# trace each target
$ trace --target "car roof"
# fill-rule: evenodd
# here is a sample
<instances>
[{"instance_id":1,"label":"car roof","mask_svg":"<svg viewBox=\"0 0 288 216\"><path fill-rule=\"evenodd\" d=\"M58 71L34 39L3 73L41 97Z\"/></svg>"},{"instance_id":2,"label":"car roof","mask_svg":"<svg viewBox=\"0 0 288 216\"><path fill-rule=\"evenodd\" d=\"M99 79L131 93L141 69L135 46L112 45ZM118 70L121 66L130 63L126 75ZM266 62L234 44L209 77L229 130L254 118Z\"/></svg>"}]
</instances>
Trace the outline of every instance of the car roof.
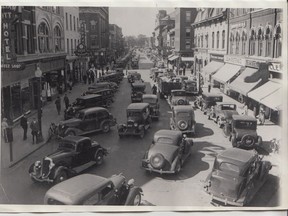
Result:
<instances>
[{"instance_id":1,"label":"car roof","mask_svg":"<svg viewBox=\"0 0 288 216\"><path fill-rule=\"evenodd\" d=\"M90 94L76 98L79 99L84 99L85 100L97 97L101 97L101 95L95 94Z\"/></svg>"},{"instance_id":2,"label":"car roof","mask_svg":"<svg viewBox=\"0 0 288 216\"><path fill-rule=\"evenodd\" d=\"M91 140L89 137L79 136L68 136L64 137L61 141L66 141L74 143L82 142L86 140L92 141Z\"/></svg>"},{"instance_id":3,"label":"car roof","mask_svg":"<svg viewBox=\"0 0 288 216\"><path fill-rule=\"evenodd\" d=\"M45 196L56 200L68 205L79 204L83 201L100 188L104 186L106 183L110 181L110 180L103 177L91 174L82 174L62 182L54 186L48 190Z\"/></svg>"},{"instance_id":4,"label":"car roof","mask_svg":"<svg viewBox=\"0 0 288 216\"><path fill-rule=\"evenodd\" d=\"M136 109L143 109L147 107L148 106L150 105L147 103L130 103L132 104L128 105L127 109L131 110Z\"/></svg>"},{"instance_id":5,"label":"car roof","mask_svg":"<svg viewBox=\"0 0 288 216\"><path fill-rule=\"evenodd\" d=\"M133 85L131 86L136 87L142 87L146 86L145 83L141 82L136 82L131 84Z\"/></svg>"},{"instance_id":6,"label":"car roof","mask_svg":"<svg viewBox=\"0 0 288 216\"><path fill-rule=\"evenodd\" d=\"M238 148L230 148L226 150L225 150L218 154L217 158L218 162L225 162L234 164L238 166L239 167L245 167L245 165L249 163L256 155L256 154L253 150L251 151L246 150Z\"/></svg>"},{"instance_id":7,"label":"car roof","mask_svg":"<svg viewBox=\"0 0 288 216\"><path fill-rule=\"evenodd\" d=\"M178 143L181 138L182 140L182 132L174 130L170 130L162 129L163 130L158 130L154 135L154 141L157 142L157 140L161 137L166 137L171 139L172 141L173 139L173 143Z\"/></svg>"},{"instance_id":8,"label":"car roof","mask_svg":"<svg viewBox=\"0 0 288 216\"><path fill-rule=\"evenodd\" d=\"M175 112L186 111L187 113L187 111L191 112L195 112L194 111L191 105L176 105L178 106L174 106L173 108Z\"/></svg>"},{"instance_id":9,"label":"car roof","mask_svg":"<svg viewBox=\"0 0 288 216\"><path fill-rule=\"evenodd\" d=\"M218 102L217 105L237 105L235 103L223 102Z\"/></svg>"},{"instance_id":10,"label":"car roof","mask_svg":"<svg viewBox=\"0 0 288 216\"><path fill-rule=\"evenodd\" d=\"M175 89L170 91L172 92L170 93L177 92L185 92L185 90L179 89Z\"/></svg>"},{"instance_id":11,"label":"car roof","mask_svg":"<svg viewBox=\"0 0 288 216\"><path fill-rule=\"evenodd\" d=\"M216 97L223 96L221 94L217 93L204 93L201 95L208 97Z\"/></svg>"},{"instance_id":12,"label":"car roof","mask_svg":"<svg viewBox=\"0 0 288 216\"><path fill-rule=\"evenodd\" d=\"M111 89L107 88L103 88L99 89L91 89L86 92L98 92L107 91L111 91Z\"/></svg>"},{"instance_id":13,"label":"car roof","mask_svg":"<svg viewBox=\"0 0 288 216\"><path fill-rule=\"evenodd\" d=\"M145 98L152 98L156 100L157 98L157 96L153 94L143 94L142 98L144 99Z\"/></svg>"},{"instance_id":14,"label":"car roof","mask_svg":"<svg viewBox=\"0 0 288 216\"><path fill-rule=\"evenodd\" d=\"M107 111L107 112L109 111L105 108L101 107L92 107L84 109L83 109L78 112L85 112L87 114L92 113L98 111Z\"/></svg>"},{"instance_id":15,"label":"car roof","mask_svg":"<svg viewBox=\"0 0 288 216\"><path fill-rule=\"evenodd\" d=\"M257 119L255 117L247 115L232 115L232 119L234 120L238 120L251 121L257 121Z\"/></svg>"}]
</instances>

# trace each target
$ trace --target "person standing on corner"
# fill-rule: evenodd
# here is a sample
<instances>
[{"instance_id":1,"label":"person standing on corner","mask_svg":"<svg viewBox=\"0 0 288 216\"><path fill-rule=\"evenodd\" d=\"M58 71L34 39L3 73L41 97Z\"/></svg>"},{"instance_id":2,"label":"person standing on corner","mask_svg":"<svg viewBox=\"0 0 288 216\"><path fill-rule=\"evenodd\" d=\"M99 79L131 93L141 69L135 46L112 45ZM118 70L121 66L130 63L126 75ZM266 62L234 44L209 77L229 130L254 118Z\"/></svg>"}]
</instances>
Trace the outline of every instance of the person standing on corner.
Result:
<instances>
[{"instance_id":1,"label":"person standing on corner","mask_svg":"<svg viewBox=\"0 0 288 216\"><path fill-rule=\"evenodd\" d=\"M59 115L60 115L61 109L61 100L59 96L58 96L55 102L56 107L58 114Z\"/></svg>"},{"instance_id":2,"label":"person standing on corner","mask_svg":"<svg viewBox=\"0 0 288 216\"><path fill-rule=\"evenodd\" d=\"M24 131L23 140L26 140L27 139L27 135L28 123L26 114L24 113L20 121L20 124Z\"/></svg>"},{"instance_id":3,"label":"person standing on corner","mask_svg":"<svg viewBox=\"0 0 288 216\"><path fill-rule=\"evenodd\" d=\"M33 144L36 142L37 144L37 135L39 131L39 124L35 117L34 116L33 120L30 125L31 130L32 138L33 143L31 144ZM34 143L34 138L35 140L35 141Z\"/></svg>"},{"instance_id":4,"label":"person standing on corner","mask_svg":"<svg viewBox=\"0 0 288 216\"><path fill-rule=\"evenodd\" d=\"M152 91L155 96L157 93L157 88L155 84L154 84L152 88Z\"/></svg>"},{"instance_id":5,"label":"person standing on corner","mask_svg":"<svg viewBox=\"0 0 288 216\"><path fill-rule=\"evenodd\" d=\"M69 105L69 99L66 93L63 100L65 104L65 108L68 109Z\"/></svg>"}]
</instances>

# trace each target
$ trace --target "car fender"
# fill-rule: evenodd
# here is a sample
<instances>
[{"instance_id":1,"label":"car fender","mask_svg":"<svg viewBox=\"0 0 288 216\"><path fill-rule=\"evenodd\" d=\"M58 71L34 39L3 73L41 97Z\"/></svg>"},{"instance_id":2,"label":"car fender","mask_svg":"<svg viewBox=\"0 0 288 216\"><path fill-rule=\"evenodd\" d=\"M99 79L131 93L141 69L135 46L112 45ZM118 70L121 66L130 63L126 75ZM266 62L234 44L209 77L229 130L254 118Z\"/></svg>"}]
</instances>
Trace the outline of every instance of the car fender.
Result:
<instances>
[{"instance_id":1,"label":"car fender","mask_svg":"<svg viewBox=\"0 0 288 216\"><path fill-rule=\"evenodd\" d=\"M108 122L110 126L110 121L109 120L105 120L101 122L100 127L101 129L103 125L103 124Z\"/></svg>"},{"instance_id":2,"label":"car fender","mask_svg":"<svg viewBox=\"0 0 288 216\"><path fill-rule=\"evenodd\" d=\"M102 153L106 156L108 153L107 149L106 149L102 147L98 148L95 152L95 156L96 155L100 152L104 152Z\"/></svg>"},{"instance_id":3,"label":"car fender","mask_svg":"<svg viewBox=\"0 0 288 216\"><path fill-rule=\"evenodd\" d=\"M69 133L71 131L75 132L76 135L80 134L83 132L81 130L73 127L68 127L65 132L66 133L64 133L66 137L67 133Z\"/></svg>"},{"instance_id":4,"label":"car fender","mask_svg":"<svg viewBox=\"0 0 288 216\"><path fill-rule=\"evenodd\" d=\"M69 168L62 166L58 166L60 167L56 167L54 171L53 179L55 179L58 174L62 171L64 171L62 170L66 171L68 176L75 174L76 174L76 172L71 170L72 169L67 169Z\"/></svg>"},{"instance_id":5,"label":"car fender","mask_svg":"<svg viewBox=\"0 0 288 216\"><path fill-rule=\"evenodd\" d=\"M130 190L126 199L126 201L124 205L132 205L133 199L135 195L135 194L140 193L142 196L143 194L143 190L139 187L135 186L137 187L134 187L130 188Z\"/></svg>"},{"instance_id":6,"label":"car fender","mask_svg":"<svg viewBox=\"0 0 288 216\"><path fill-rule=\"evenodd\" d=\"M179 155L177 155L171 164L171 169L169 170L174 170L175 171L176 166L179 160L181 165L182 165L180 159Z\"/></svg>"}]
</instances>

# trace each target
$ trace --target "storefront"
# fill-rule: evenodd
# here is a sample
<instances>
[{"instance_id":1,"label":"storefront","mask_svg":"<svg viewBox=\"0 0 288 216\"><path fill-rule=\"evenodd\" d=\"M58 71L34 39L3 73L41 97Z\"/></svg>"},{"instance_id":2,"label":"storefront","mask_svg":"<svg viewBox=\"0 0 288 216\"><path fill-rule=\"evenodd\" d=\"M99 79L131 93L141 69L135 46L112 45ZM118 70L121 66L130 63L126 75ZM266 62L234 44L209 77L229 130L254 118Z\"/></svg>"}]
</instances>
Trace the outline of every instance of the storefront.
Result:
<instances>
[{"instance_id":1,"label":"storefront","mask_svg":"<svg viewBox=\"0 0 288 216\"><path fill-rule=\"evenodd\" d=\"M211 60L207 65L202 68L201 72L204 79L204 83L209 82L211 82L212 75L218 71L224 64L224 56L222 55L211 54L210 56L210 60Z\"/></svg>"}]
</instances>

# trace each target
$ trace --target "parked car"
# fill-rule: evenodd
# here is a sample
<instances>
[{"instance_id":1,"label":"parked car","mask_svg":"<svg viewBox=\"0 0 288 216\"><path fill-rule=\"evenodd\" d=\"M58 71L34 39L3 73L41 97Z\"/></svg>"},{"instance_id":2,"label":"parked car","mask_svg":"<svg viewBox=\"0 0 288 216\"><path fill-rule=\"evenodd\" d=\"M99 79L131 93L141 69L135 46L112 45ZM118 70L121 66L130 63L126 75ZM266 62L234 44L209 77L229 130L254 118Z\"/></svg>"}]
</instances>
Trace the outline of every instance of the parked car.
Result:
<instances>
[{"instance_id":1,"label":"parked car","mask_svg":"<svg viewBox=\"0 0 288 216\"><path fill-rule=\"evenodd\" d=\"M141 137L142 138L144 138L145 132L150 126L151 120L150 112L150 108L148 103L133 103L128 106L126 111L127 113L127 124L120 124L118 127L118 133L120 138L124 136L125 135L137 135Z\"/></svg>"},{"instance_id":2,"label":"parked car","mask_svg":"<svg viewBox=\"0 0 288 216\"><path fill-rule=\"evenodd\" d=\"M76 114L79 111L86 108L95 107L107 107L109 106L109 102L106 100L104 100L102 96L97 94L90 94L88 95L82 96L76 99L76 101L71 104L68 108L64 110L64 119L67 120L73 118Z\"/></svg>"},{"instance_id":3,"label":"parked car","mask_svg":"<svg viewBox=\"0 0 288 216\"><path fill-rule=\"evenodd\" d=\"M106 133L110 131L110 127L115 126L116 124L116 120L113 116L107 109L100 107L92 107L94 108L89 108L78 111L74 117L70 119L65 121L61 121L59 124L59 132L58 134L63 137L69 135L82 135L91 133L99 131Z\"/></svg>"},{"instance_id":4,"label":"parked car","mask_svg":"<svg viewBox=\"0 0 288 216\"><path fill-rule=\"evenodd\" d=\"M148 150L145 154L142 160L142 167L148 171L152 172L172 174L173 173L179 173L184 163L191 154L191 148L193 145L193 140L188 138L179 131L163 130L159 130L154 134L154 138L151 145Z\"/></svg>"},{"instance_id":5,"label":"parked car","mask_svg":"<svg viewBox=\"0 0 288 216\"><path fill-rule=\"evenodd\" d=\"M173 130L177 130L181 132L186 134L195 135L196 132L195 131L196 124L194 111L192 107L188 105L180 105L178 106L174 106L172 109L172 116L170 119L170 129Z\"/></svg>"},{"instance_id":6,"label":"parked car","mask_svg":"<svg viewBox=\"0 0 288 216\"><path fill-rule=\"evenodd\" d=\"M57 184L73 176L78 174L80 172L78 168L82 166L91 162L96 162L93 164L100 165L103 163L104 157L109 152L95 141L91 141L90 137L74 136L67 136L60 141L58 148L56 151L43 158L43 160L39 160L35 162L30 166L29 170L29 174L31 178L34 182L45 182ZM80 170L83 171L83 169Z\"/></svg>"},{"instance_id":7,"label":"parked car","mask_svg":"<svg viewBox=\"0 0 288 216\"><path fill-rule=\"evenodd\" d=\"M109 89L93 89L89 90L83 93L82 96L83 96L91 94L96 94L101 95L104 101L106 101L106 106L108 107L114 102L113 97L114 97L114 93L113 90Z\"/></svg>"},{"instance_id":8,"label":"parked car","mask_svg":"<svg viewBox=\"0 0 288 216\"><path fill-rule=\"evenodd\" d=\"M149 103L150 109L150 115L152 119L156 119L158 120L160 115L160 111L159 110L160 106L159 104L157 95L151 94L144 94L142 97L142 102L145 103Z\"/></svg>"},{"instance_id":9,"label":"parked car","mask_svg":"<svg viewBox=\"0 0 288 216\"><path fill-rule=\"evenodd\" d=\"M100 77L99 78L100 82L105 82L103 81L109 82L113 82L118 84L119 85L122 79L122 78L121 74L114 72L111 71L105 74Z\"/></svg>"},{"instance_id":10,"label":"parked car","mask_svg":"<svg viewBox=\"0 0 288 216\"><path fill-rule=\"evenodd\" d=\"M163 76L158 78L158 89L160 97L160 99L164 99L164 98L169 96L171 95L171 91L174 90L178 89L182 89L182 84L180 79L176 77L169 77Z\"/></svg>"},{"instance_id":11,"label":"parked car","mask_svg":"<svg viewBox=\"0 0 288 216\"><path fill-rule=\"evenodd\" d=\"M96 83L92 85L91 84L88 88L88 90L93 90L108 89L112 89L114 93L115 92L118 90L118 86L117 83L113 82L99 82L97 83Z\"/></svg>"},{"instance_id":12,"label":"parked car","mask_svg":"<svg viewBox=\"0 0 288 216\"><path fill-rule=\"evenodd\" d=\"M146 83L140 82L135 82L130 85L132 86L131 101L132 103L137 102L142 102L142 96L145 92L146 85L144 84Z\"/></svg>"},{"instance_id":13,"label":"parked car","mask_svg":"<svg viewBox=\"0 0 288 216\"><path fill-rule=\"evenodd\" d=\"M230 131L229 139L231 142L233 147L241 148L246 149L251 149L261 147L262 143L262 137L258 135L257 134L257 119L254 117L246 115L232 115L232 121L227 133L229 133Z\"/></svg>"},{"instance_id":14,"label":"parked car","mask_svg":"<svg viewBox=\"0 0 288 216\"><path fill-rule=\"evenodd\" d=\"M232 118L232 115L238 115L238 113L236 110L238 105L224 102L221 102L216 105L212 107L211 106L210 112L207 113L208 120L209 119L213 119L221 129L227 121L227 123L231 122Z\"/></svg>"},{"instance_id":15,"label":"parked car","mask_svg":"<svg viewBox=\"0 0 288 216\"><path fill-rule=\"evenodd\" d=\"M177 90L171 90L171 96L169 97L169 101L171 108L172 106L181 105L189 105L189 101L186 95L186 91L181 89Z\"/></svg>"},{"instance_id":16,"label":"parked car","mask_svg":"<svg viewBox=\"0 0 288 216\"><path fill-rule=\"evenodd\" d=\"M114 175L109 178L106 178L99 176L91 174L83 174L72 178L54 186L47 191L44 198L44 204L53 205L128 205L132 205L139 206L141 202L141 197L143 194L143 190L139 187L134 185L134 179L130 179L127 183L123 174Z\"/></svg>"},{"instance_id":17,"label":"parked car","mask_svg":"<svg viewBox=\"0 0 288 216\"><path fill-rule=\"evenodd\" d=\"M243 206L247 205L264 184L271 168L271 163L268 161L263 161L263 156L261 157L254 151L249 151L235 148L231 148L223 151L215 158L214 164L211 172L206 179L204 188L206 192L212 196L212 202L216 201L220 204L224 205Z\"/></svg>"},{"instance_id":18,"label":"parked car","mask_svg":"<svg viewBox=\"0 0 288 216\"><path fill-rule=\"evenodd\" d=\"M200 97L195 101L194 106L200 108L203 113L205 114L209 111L211 107L217 105L217 102L222 102L223 100L223 96L219 94L211 93L203 93L201 97Z\"/></svg>"}]
</instances>

